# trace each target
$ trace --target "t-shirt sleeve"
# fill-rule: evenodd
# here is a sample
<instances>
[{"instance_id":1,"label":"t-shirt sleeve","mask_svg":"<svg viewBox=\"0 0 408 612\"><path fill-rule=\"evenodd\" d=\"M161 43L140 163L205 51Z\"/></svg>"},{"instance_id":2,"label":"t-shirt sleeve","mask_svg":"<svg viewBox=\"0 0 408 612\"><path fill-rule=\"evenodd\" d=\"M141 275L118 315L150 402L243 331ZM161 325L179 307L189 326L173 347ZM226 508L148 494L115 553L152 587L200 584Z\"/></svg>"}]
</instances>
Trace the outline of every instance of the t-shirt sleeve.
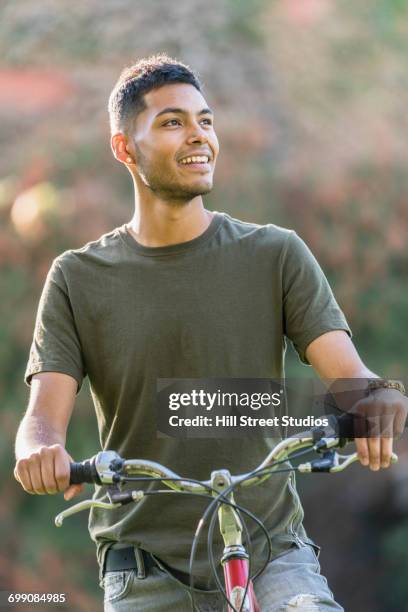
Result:
<instances>
[{"instance_id":1,"label":"t-shirt sleeve","mask_svg":"<svg viewBox=\"0 0 408 612\"><path fill-rule=\"evenodd\" d=\"M30 351L29 358L24 378L26 383L30 386L32 376L37 373L44 372L59 372L72 376L77 382L79 392L85 373L81 346L76 327L67 287L67 286L57 258L53 263L48 274L41 296L37 313L33 340Z\"/></svg>"},{"instance_id":2,"label":"t-shirt sleeve","mask_svg":"<svg viewBox=\"0 0 408 612\"><path fill-rule=\"evenodd\" d=\"M305 355L306 348L314 339L327 332L335 330L343 330L351 337L351 332L344 315L336 301L328 282L320 266L310 250L296 232L291 231L283 249L282 262L283 300L284 334L292 341L301 361L306 364L310 365Z\"/></svg>"}]
</instances>

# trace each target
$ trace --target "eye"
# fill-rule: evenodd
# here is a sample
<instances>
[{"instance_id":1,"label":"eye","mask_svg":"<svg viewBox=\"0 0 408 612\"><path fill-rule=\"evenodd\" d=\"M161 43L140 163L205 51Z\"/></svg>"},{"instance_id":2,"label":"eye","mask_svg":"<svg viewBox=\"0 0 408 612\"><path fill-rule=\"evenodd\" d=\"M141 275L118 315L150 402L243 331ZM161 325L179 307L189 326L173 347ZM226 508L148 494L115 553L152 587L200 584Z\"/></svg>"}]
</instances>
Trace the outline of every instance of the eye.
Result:
<instances>
[{"instance_id":1,"label":"eye","mask_svg":"<svg viewBox=\"0 0 408 612\"><path fill-rule=\"evenodd\" d=\"M211 126L213 122L212 123L212 119L208 118L206 118L202 120L202 123L206 123L204 124Z\"/></svg>"},{"instance_id":2,"label":"eye","mask_svg":"<svg viewBox=\"0 0 408 612\"><path fill-rule=\"evenodd\" d=\"M174 125L179 125L181 124L179 119L169 119L171 120L167 120L164 124L163 122L163 127L170 126L168 125L176 126Z\"/></svg>"}]
</instances>

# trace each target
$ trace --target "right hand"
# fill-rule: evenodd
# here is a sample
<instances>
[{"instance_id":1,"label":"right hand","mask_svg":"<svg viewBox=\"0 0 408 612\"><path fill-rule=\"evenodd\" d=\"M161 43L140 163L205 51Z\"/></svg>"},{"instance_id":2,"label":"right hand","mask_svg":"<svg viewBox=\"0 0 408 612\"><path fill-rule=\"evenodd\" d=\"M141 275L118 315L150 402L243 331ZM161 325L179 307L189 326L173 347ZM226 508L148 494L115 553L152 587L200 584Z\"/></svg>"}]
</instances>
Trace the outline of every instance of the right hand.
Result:
<instances>
[{"instance_id":1,"label":"right hand","mask_svg":"<svg viewBox=\"0 0 408 612\"><path fill-rule=\"evenodd\" d=\"M27 493L41 495L50 494L52 495L64 491L64 498L68 501L80 493L83 487L82 485L69 485L70 473L70 464L73 460L62 445L58 444L50 446L42 446L38 448L28 456L19 458L16 463L14 471L14 475L16 479Z\"/></svg>"}]
</instances>

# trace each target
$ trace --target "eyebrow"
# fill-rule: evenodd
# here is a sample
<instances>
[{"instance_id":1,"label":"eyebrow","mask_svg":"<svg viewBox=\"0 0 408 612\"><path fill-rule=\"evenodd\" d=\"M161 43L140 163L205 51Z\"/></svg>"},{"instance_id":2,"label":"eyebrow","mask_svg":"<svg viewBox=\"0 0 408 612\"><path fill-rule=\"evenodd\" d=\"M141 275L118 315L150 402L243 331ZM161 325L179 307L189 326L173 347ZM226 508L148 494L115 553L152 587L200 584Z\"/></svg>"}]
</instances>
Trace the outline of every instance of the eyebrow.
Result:
<instances>
[{"instance_id":1,"label":"eyebrow","mask_svg":"<svg viewBox=\"0 0 408 612\"><path fill-rule=\"evenodd\" d=\"M187 113L189 112L184 109L176 107L168 107L156 114L156 118L164 114L172 113L175 114L189 114ZM199 116L206 114L210 114L213 115L213 111L209 108L203 108L196 114Z\"/></svg>"}]
</instances>

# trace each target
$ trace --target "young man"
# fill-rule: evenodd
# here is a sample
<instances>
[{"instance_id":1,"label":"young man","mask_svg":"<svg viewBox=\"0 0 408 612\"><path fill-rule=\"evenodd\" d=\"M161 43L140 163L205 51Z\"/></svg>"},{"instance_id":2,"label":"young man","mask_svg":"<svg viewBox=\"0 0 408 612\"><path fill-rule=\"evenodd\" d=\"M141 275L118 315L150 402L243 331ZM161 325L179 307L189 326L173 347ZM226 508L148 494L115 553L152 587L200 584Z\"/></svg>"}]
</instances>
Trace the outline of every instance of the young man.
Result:
<instances>
[{"instance_id":1,"label":"young man","mask_svg":"<svg viewBox=\"0 0 408 612\"><path fill-rule=\"evenodd\" d=\"M30 404L17 434L15 475L27 492L40 494L64 491L67 501L80 491L80 486L68 486L70 457L65 449L66 433L77 393L85 374L89 377L103 448L115 450L124 457L139 457L157 461L184 475L206 480L214 468L226 467L233 473L244 473L257 466L270 450L270 440L157 439L154 409L157 378L283 378L285 336L293 341L301 359L325 379L376 377L363 364L351 341L349 328L315 259L294 231L272 225L262 226L233 219L227 214L205 210L201 197L211 190L219 146L214 128L212 112L202 94L200 82L188 67L162 54L142 61L123 72L111 95L109 107L114 157L128 168L135 186L135 211L131 221L81 248L65 252L53 262L41 299L25 381L31 384ZM97 545L106 610L191 610L190 599L186 587L191 539L204 506L199 499L149 497L140 503L110 512L92 511L89 530ZM261 610L340 610L320 573L313 545L302 527L303 512L291 477L281 473L271 478L267 487L240 494L239 501L263 520L272 538L274 559L254 584ZM196 565L197 599L201 610L222 610L224 601L211 588L205 545L200 547ZM358 440L360 461L375 470L390 465L391 439ZM397 389L375 389L369 397L369 407L396 408L401 421L406 417L406 399ZM263 556L265 542L252 530L254 555Z\"/></svg>"}]
</instances>

